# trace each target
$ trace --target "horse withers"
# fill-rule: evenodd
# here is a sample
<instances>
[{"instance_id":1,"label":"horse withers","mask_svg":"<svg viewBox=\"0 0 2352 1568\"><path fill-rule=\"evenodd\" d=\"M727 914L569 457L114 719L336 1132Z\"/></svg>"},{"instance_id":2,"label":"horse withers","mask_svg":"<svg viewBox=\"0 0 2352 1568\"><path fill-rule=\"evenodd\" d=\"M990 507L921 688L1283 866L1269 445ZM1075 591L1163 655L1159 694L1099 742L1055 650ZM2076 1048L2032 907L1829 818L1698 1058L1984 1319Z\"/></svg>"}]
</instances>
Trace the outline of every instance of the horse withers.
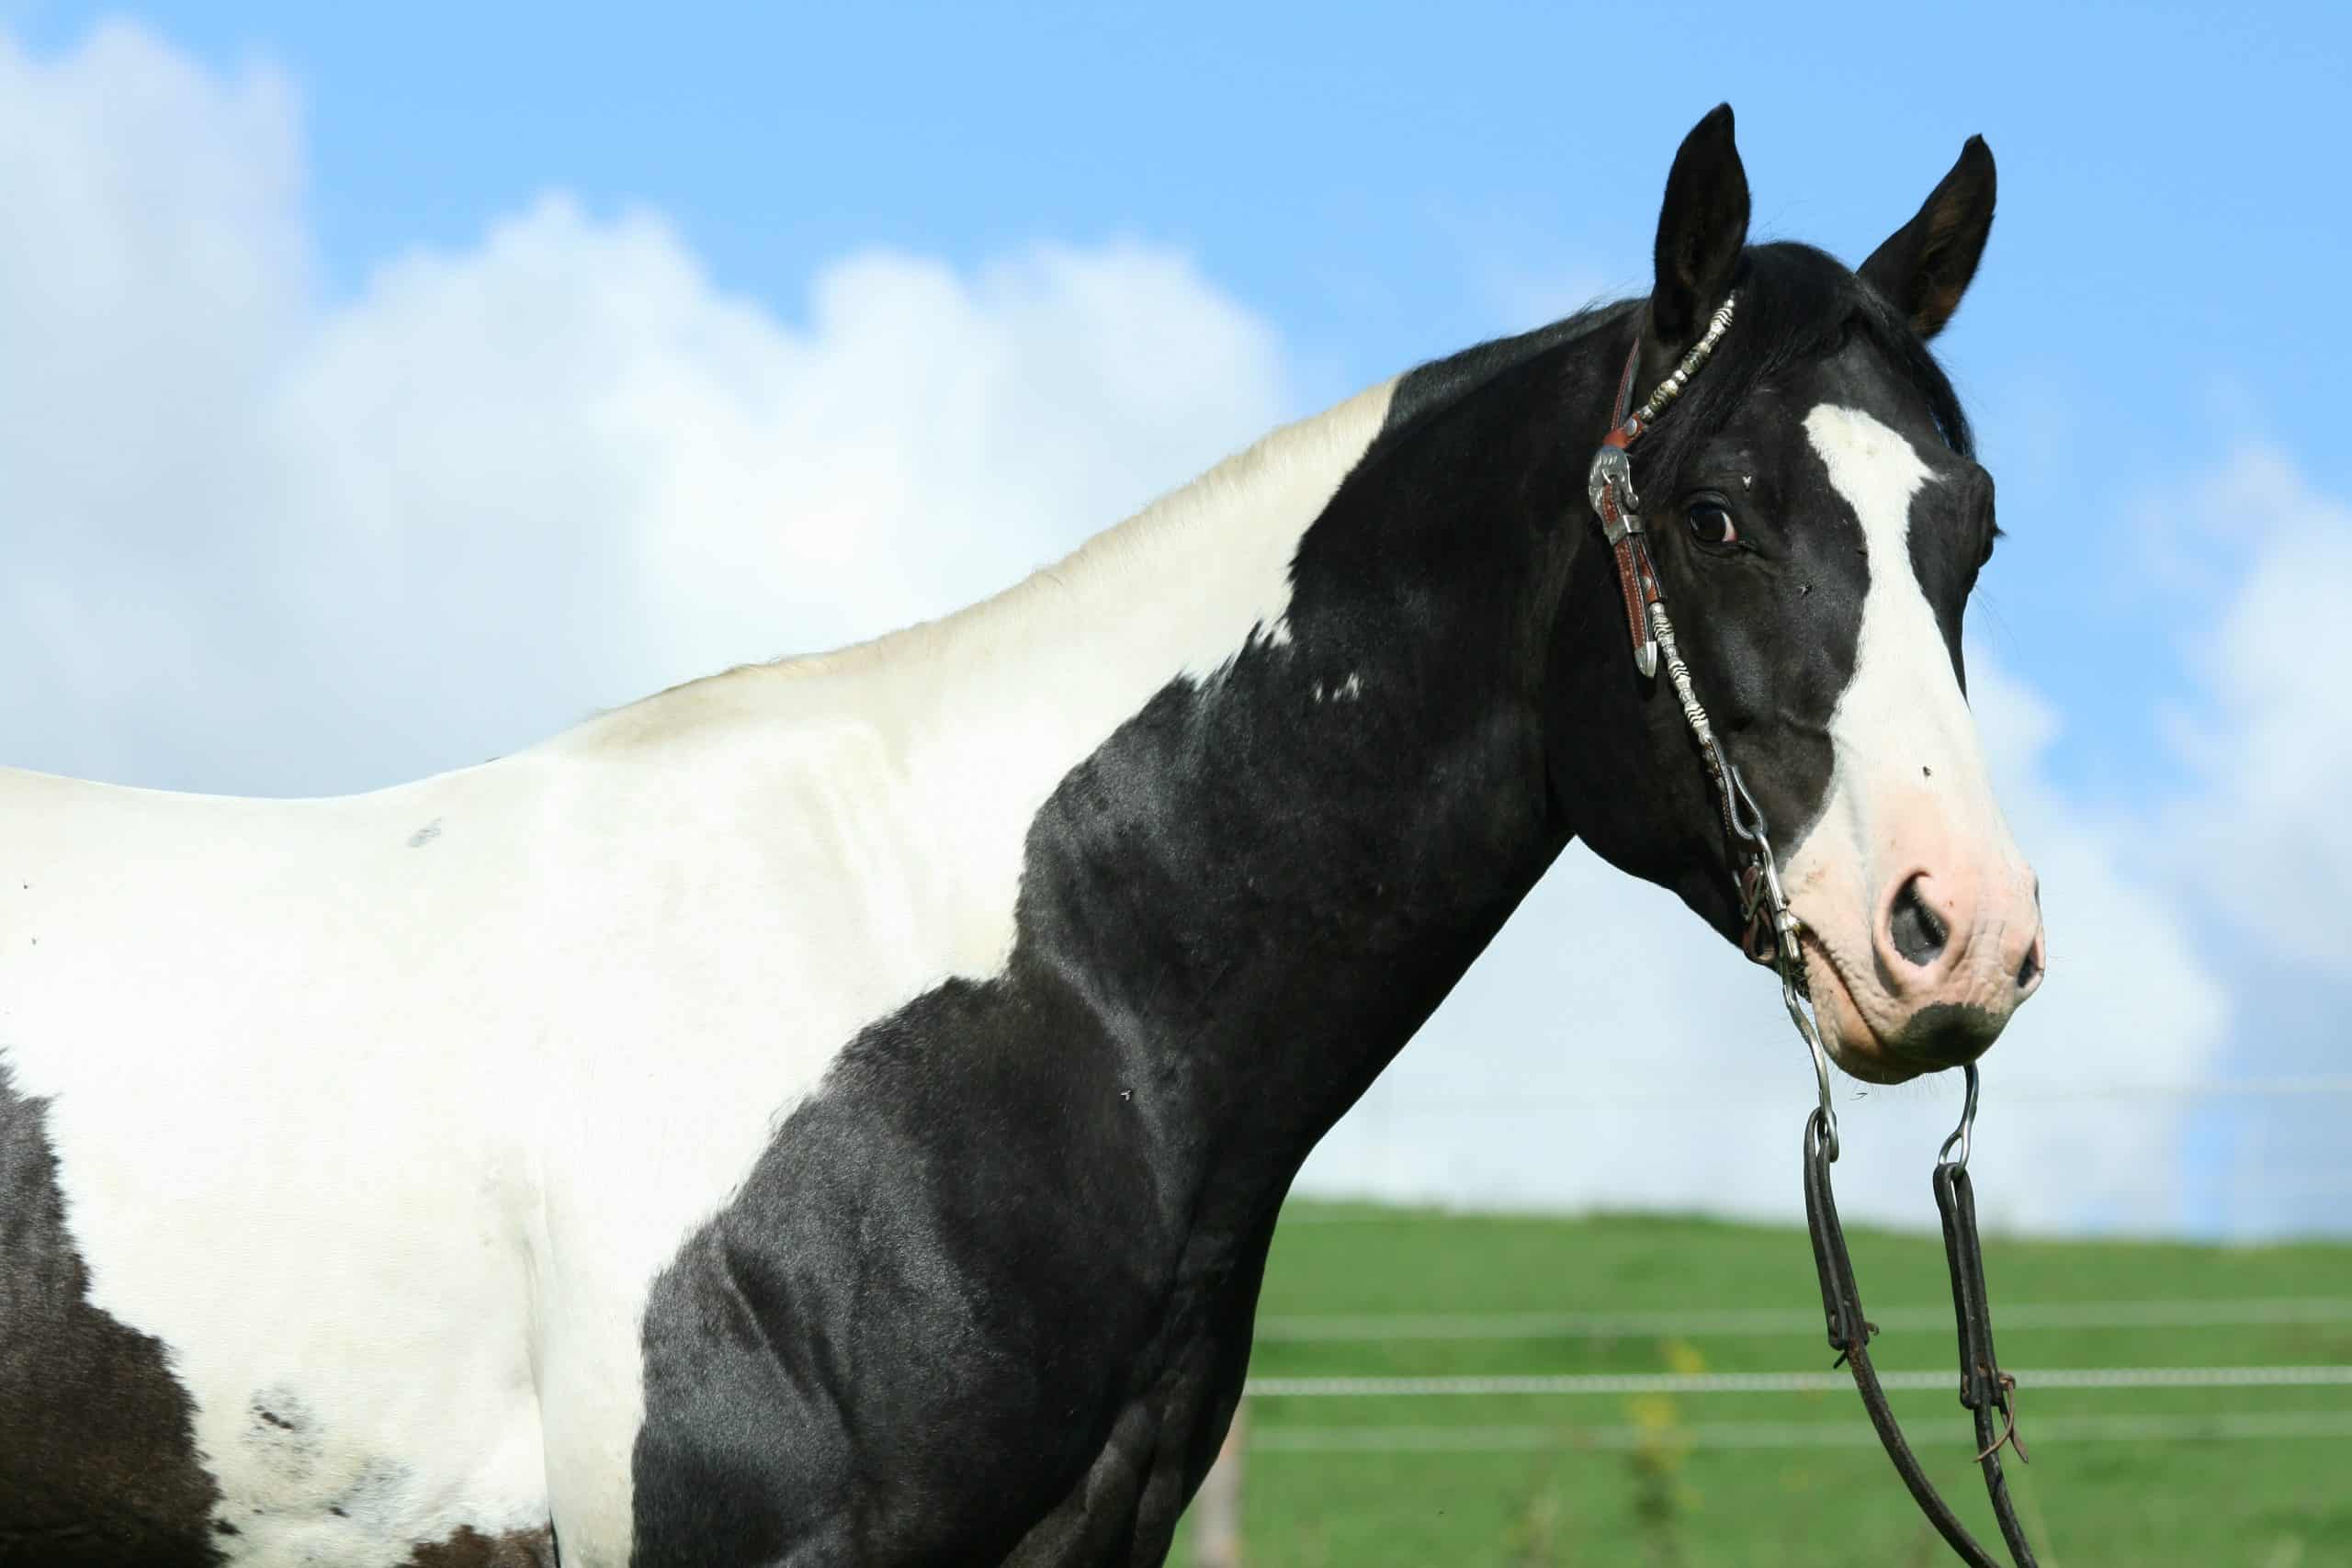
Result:
<instances>
[{"instance_id":1,"label":"horse withers","mask_svg":"<svg viewBox=\"0 0 2352 1568\"><path fill-rule=\"evenodd\" d=\"M1738 318L1670 414L1630 453L1657 574L1724 746L1772 824L1827 1047L1850 1073L1884 1082L1973 1059L2041 977L2035 887L1993 800L1962 691L1961 619L1997 530L1962 412L1926 346L1959 305L1993 218L1993 161L1978 141L1859 273L1804 245L1747 243L1747 182L1722 108L1686 139L1666 186L1652 293L1422 367L1266 439L1024 585L943 621L830 656L741 670L663 694L507 759L364 796L294 803L173 795L10 773L0 792L0 1559L76 1567L212 1565L1156 1563L1238 1399L1268 1239L1300 1161L1419 1027L1572 837L1740 936L1737 864L1672 694L1627 658L1621 583L1584 486L1623 367L1654 386L1735 291Z\"/></svg>"}]
</instances>

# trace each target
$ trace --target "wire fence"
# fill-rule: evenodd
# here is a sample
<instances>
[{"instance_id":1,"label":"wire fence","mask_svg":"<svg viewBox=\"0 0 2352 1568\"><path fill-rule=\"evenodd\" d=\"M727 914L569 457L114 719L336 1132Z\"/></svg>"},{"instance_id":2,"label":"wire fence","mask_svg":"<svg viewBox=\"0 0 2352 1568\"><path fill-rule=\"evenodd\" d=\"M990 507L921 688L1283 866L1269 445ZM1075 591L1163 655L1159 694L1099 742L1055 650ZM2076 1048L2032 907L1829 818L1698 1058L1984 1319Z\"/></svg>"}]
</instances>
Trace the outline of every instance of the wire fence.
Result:
<instances>
[{"instance_id":1,"label":"wire fence","mask_svg":"<svg viewBox=\"0 0 2352 1568\"><path fill-rule=\"evenodd\" d=\"M1253 1453L1283 1454L1546 1451L1558 1449L1622 1451L1658 1447L1663 1438L1658 1427L1628 1425L1558 1427L1521 1426L1283 1427L1261 1432L1249 1446ZM2040 1416L2031 1425L2036 1443L2263 1441L2352 1438L2352 1412L2237 1411L2179 1415ZM1751 1421L1680 1423L1667 1440L1678 1447L1704 1450L1878 1447L1880 1439L1866 1421L1855 1420L1794 1422ZM1912 1435L1915 1446L1973 1453L1973 1433L1938 1428Z\"/></svg>"},{"instance_id":2,"label":"wire fence","mask_svg":"<svg viewBox=\"0 0 2352 1568\"><path fill-rule=\"evenodd\" d=\"M1636 1337L1768 1337L1817 1332L1823 1324L1818 1310L1722 1308L1634 1313L1524 1313L1353 1315L1274 1314L1259 1319L1255 1337L1261 1342L1290 1343L1560 1339L1615 1339ZM2092 1329L2240 1327L2352 1323L2352 1297L2002 1303L2000 1318L2003 1327ZM1950 1325L1950 1309L1929 1305L1873 1309L1872 1321L1884 1330L1941 1329Z\"/></svg>"},{"instance_id":3,"label":"wire fence","mask_svg":"<svg viewBox=\"0 0 2352 1568\"><path fill-rule=\"evenodd\" d=\"M1843 1372L1794 1371L1779 1372L1592 1374L1408 1377L1272 1377L1249 1380L1244 1394L1268 1398L1462 1397L1826 1393L1850 1387L1850 1379ZM2330 1365L2176 1368L2120 1367L2016 1371L2019 1390L2076 1390L2352 1386L2352 1365ZM1957 1373L1939 1371L1880 1371L1879 1382L1890 1391L1947 1390L1957 1385Z\"/></svg>"},{"instance_id":4,"label":"wire fence","mask_svg":"<svg viewBox=\"0 0 2352 1568\"><path fill-rule=\"evenodd\" d=\"M1233 1433L1194 1508L1196 1568L1235 1568L1241 1561L1240 1502L1247 1461L1317 1455L1650 1451L1663 1440L1693 1451L1834 1450L1874 1446L1878 1438L1858 1411L1833 1420L1770 1416L1773 1400L1849 1391L1849 1375L1827 1370L1446 1372L1435 1375L1354 1375L1343 1369L1357 1355L1385 1370L1434 1356L1440 1368L1474 1357L1554 1359L1523 1348L1555 1344L1561 1356L1611 1355L1611 1342L1818 1340L1823 1321L1818 1308L1697 1303L1666 1309L1269 1314L1256 1324L1260 1347L1317 1369L1340 1362L1333 1374L1251 1377ZM2021 1391L2079 1393L2094 1408L2041 1406L2031 1417L2033 1441L2052 1444L2352 1443L2352 1358L2341 1331L2352 1319L2343 1265L2311 1274L2315 1292L1998 1302L2003 1331L2067 1331L2093 1335L2181 1331L2199 1337L2173 1347L2199 1365L2120 1364L2166 1356L2166 1340L2118 1338L2116 1363L2036 1367L2005 1356ZM2002 1104L2162 1109L2174 1124L2236 1125L2256 1156L2233 1168L2227 1179L2302 1200L2320 1234L2343 1235L2352 1218L2352 1147L2340 1130L2352 1117L2352 1073L2068 1085L2002 1085ZM1410 1143L1417 1115L1458 1123L1498 1108L1555 1107L1566 1116L1664 1103L1749 1111L1763 1096L1747 1085L1616 1085L1598 1092L1459 1089L1367 1107L1379 1137ZM1450 1216L1338 1205L1286 1213L1288 1224L1448 1224ZM1673 1417L1667 1431L1640 1413L1640 1401L1690 1398L1753 1402L1754 1418ZM1939 1302L1883 1307L1871 1314L1881 1329L1949 1335L1951 1308ZM1954 1370L1882 1371L1886 1387L1905 1396L1955 1390ZM1973 1451L1967 1430L1931 1423L1918 1435L1928 1448ZM2206 1240L2253 1246L2273 1233L2227 1223L2203 1228ZM1427 1420L1402 1421L1380 1401L1404 1401L1430 1411ZM2127 1185L2135 1173L2085 1168L2081 1179ZM2138 1391L2199 1391L2151 1410ZM2237 1272L2218 1251L2207 1290ZM1511 1419L1513 1406L1474 1408L1477 1400L1522 1402L1529 1417ZM2265 1138L2267 1129L2293 1126L2297 1136ZM2272 1275L2260 1282L2293 1286L2300 1279Z\"/></svg>"}]
</instances>

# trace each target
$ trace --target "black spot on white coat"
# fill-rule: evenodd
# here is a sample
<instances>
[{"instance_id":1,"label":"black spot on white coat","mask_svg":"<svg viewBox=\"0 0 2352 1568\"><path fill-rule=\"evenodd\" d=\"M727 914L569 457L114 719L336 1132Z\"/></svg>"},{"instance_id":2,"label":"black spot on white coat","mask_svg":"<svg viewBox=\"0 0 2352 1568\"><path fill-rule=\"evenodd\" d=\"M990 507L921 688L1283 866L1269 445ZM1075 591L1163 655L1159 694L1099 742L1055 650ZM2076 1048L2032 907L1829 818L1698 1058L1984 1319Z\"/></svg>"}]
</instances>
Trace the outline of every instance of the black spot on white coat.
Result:
<instances>
[{"instance_id":1,"label":"black spot on white coat","mask_svg":"<svg viewBox=\"0 0 2352 1568\"><path fill-rule=\"evenodd\" d=\"M191 1400L175 1376L164 1347L91 1304L87 1271L73 1240L44 1125L44 1103L15 1093L0 1056L0 1561L56 1568L208 1568L222 1561L209 1517L217 1488L194 1450Z\"/></svg>"}]
</instances>

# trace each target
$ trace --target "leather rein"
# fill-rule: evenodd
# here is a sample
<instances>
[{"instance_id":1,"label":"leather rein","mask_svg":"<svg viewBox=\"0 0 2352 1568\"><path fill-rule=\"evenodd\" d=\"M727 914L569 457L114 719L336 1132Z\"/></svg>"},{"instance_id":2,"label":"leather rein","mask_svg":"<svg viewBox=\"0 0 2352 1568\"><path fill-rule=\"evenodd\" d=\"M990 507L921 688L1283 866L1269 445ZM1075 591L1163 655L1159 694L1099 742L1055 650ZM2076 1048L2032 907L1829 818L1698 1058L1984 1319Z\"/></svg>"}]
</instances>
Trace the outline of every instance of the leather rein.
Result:
<instances>
[{"instance_id":1,"label":"leather rein","mask_svg":"<svg viewBox=\"0 0 2352 1568\"><path fill-rule=\"evenodd\" d=\"M1813 1055L1819 1102L1807 1117L1804 1141L1804 1185L1810 1235L1821 1287L1829 1345L1852 1375L1865 1409L1898 1474L1926 1517L1971 1568L2003 1568L1964 1527L1928 1478L1891 1410L1867 1347L1877 1327L1865 1318L1832 1190L1831 1168L1839 1154L1827 1055L1806 1002L1801 922L1789 908L1762 813L1723 749L1695 693L1666 609L1632 479L1630 447L1664 413L1713 354L1736 313L1736 292L1712 315L1702 334L1638 410L1630 407L1643 344L1638 333L1618 385L1608 434L1589 466L1589 495L1614 557L1637 670L1646 678L1656 675L1661 660L1714 789L1726 830L1741 856L1738 882L1747 953L1778 970L1787 1012ZM1968 1159L1980 1085L1977 1067L1965 1066L1965 1102L1961 1122L1939 1151L1931 1179L1942 1226L1958 1327L1961 1402L1973 1415L1981 1468L1998 1527L2018 1568L2039 1568L2007 1491L1999 1455L2005 1445L2028 1457L2015 1428L2014 1379L2001 1371L1996 1359Z\"/></svg>"}]
</instances>

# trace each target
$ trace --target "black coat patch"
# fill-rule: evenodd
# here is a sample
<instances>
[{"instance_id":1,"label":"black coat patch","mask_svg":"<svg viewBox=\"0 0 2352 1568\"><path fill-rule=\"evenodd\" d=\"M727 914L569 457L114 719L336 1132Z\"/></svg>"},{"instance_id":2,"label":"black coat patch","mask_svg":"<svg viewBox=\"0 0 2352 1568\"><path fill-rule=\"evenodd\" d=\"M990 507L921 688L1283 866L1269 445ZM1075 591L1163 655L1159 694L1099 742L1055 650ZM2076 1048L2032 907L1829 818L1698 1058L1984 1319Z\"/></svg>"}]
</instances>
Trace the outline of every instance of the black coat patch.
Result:
<instances>
[{"instance_id":1,"label":"black coat patch","mask_svg":"<svg viewBox=\"0 0 2352 1568\"><path fill-rule=\"evenodd\" d=\"M14 1093L5 1064L0 1062L0 1560L58 1568L206 1568L221 1561L209 1516L218 1490L195 1452L191 1399L174 1375L163 1343L118 1321L88 1302L86 1269L69 1232L52 1150L45 1134L45 1102Z\"/></svg>"},{"instance_id":2,"label":"black coat patch","mask_svg":"<svg viewBox=\"0 0 2352 1568\"><path fill-rule=\"evenodd\" d=\"M988 981L952 980L863 1031L765 1150L742 1187L653 1283L645 1317L645 1414L633 1457L637 1568L807 1562L1071 1568L1160 1562L1181 1510L1213 1459L1238 1394L1272 1221L1299 1163L1442 997L1562 844L1547 812L1534 700L1543 616L1521 608L1544 535L1482 524L1518 475L1499 470L1422 504L1416 485L1347 482L1300 547L1285 645L1257 638L1215 677L1174 680L1062 780L1027 831L1010 964Z\"/></svg>"},{"instance_id":3,"label":"black coat patch","mask_svg":"<svg viewBox=\"0 0 2352 1568\"><path fill-rule=\"evenodd\" d=\"M487 1535L469 1526L460 1528L445 1540L417 1545L400 1568L555 1568L559 1561L552 1529Z\"/></svg>"}]
</instances>

